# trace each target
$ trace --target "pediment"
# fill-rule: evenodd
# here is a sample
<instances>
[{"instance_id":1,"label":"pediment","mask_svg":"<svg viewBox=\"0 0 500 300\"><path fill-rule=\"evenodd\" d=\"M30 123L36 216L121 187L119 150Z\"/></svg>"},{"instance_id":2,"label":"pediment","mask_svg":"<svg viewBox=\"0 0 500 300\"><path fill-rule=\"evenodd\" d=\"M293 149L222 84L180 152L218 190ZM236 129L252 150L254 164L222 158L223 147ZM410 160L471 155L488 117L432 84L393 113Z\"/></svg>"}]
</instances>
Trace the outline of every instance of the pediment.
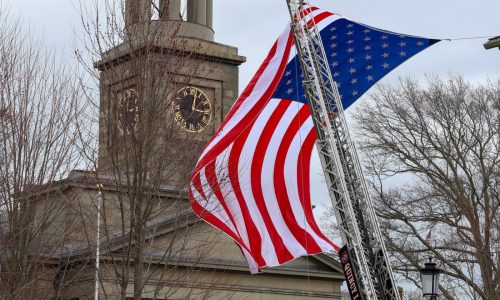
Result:
<instances>
[{"instance_id":1,"label":"pediment","mask_svg":"<svg viewBox=\"0 0 500 300\"><path fill-rule=\"evenodd\" d=\"M164 228L153 235L149 237L148 241L154 250L151 255L157 257L164 257L170 254L169 263L186 264L200 267L225 271L232 271L249 272L248 266L244 257L236 243L222 232L210 225L202 221L194 221L183 228L173 229ZM320 254L307 257L300 257L283 265L276 267L263 269L262 273L299 276L305 276L327 278L344 279L341 264L336 260L334 255Z\"/></svg>"}]
</instances>

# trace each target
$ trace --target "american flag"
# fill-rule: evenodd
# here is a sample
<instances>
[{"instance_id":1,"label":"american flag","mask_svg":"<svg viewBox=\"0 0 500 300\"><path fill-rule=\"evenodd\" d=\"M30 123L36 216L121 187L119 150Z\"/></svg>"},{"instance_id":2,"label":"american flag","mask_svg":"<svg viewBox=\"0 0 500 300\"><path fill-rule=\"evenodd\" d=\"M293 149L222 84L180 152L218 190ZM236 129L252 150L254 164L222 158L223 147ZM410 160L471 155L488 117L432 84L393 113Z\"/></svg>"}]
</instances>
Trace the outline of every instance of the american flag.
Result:
<instances>
[{"instance_id":1,"label":"american flag","mask_svg":"<svg viewBox=\"0 0 500 300\"><path fill-rule=\"evenodd\" d=\"M316 135L301 82L302 75L289 25L274 44L265 60L204 150L191 177L190 188L191 205L196 214L234 239L243 252L252 273L257 272L264 266L277 266L300 256L332 251L340 249L322 234L312 214L309 175L311 157L316 139ZM305 13L314 18L320 31L334 79L338 84L344 107L348 107L379 79L403 62L436 41L384 31L351 21L339 15L310 6Z\"/></svg>"}]
</instances>

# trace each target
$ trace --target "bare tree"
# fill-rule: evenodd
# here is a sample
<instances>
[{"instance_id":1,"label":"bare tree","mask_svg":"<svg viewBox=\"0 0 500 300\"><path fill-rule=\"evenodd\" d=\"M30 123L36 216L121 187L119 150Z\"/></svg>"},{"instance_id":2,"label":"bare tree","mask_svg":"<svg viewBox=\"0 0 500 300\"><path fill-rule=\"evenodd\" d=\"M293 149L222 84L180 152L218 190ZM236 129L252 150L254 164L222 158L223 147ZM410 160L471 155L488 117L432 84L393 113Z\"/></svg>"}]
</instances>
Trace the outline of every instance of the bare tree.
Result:
<instances>
[{"instance_id":1,"label":"bare tree","mask_svg":"<svg viewBox=\"0 0 500 300\"><path fill-rule=\"evenodd\" d=\"M63 248L62 241L68 233L62 227L54 226L63 216L62 210L69 199L54 191L49 192L51 183L64 177L80 162L79 153L76 145L77 137L74 122L80 110L78 90L74 83L76 78L71 70L58 60L55 52L46 51L44 45L29 35L19 21L2 8L0 12L0 219L0 299L18 299L51 298L54 273L49 265L58 263L59 255Z\"/></svg>"},{"instance_id":2,"label":"bare tree","mask_svg":"<svg viewBox=\"0 0 500 300\"><path fill-rule=\"evenodd\" d=\"M103 270L99 276L104 296L139 299L146 294L152 298L189 298L211 290L209 279L205 289L187 288L178 295L179 286L194 284L198 275L194 270L214 236L208 233L194 243L191 227L197 220L189 209L187 198L187 184L190 173L203 146L215 131L215 127L222 117L221 108L212 107L206 98L215 99L210 90L202 92L205 84L201 78L210 78L217 69L217 62L211 62L198 52L203 43L182 36L183 22L179 15L159 23L160 14L170 14L174 1L148 1L82 1L81 9L84 34L81 38L83 47L78 57L85 67L92 61L95 68L87 68L89 77L101 88L93 90L84 85L88 107L86 126L79 129L84 140L99 140L99 151L91 144L83 149L89 160L89 169L96 170L95 178L101 188L89 199L91 205L82 204L79 213L85 220L82 236L91 250L96 245L95 208L101 219L101 259ZM182 102L185 97L192 97L187 108ZM98 191L103 204L98 203ZM146 8L132 6L145 4Z\"/></svg>"},{"instance_id":3,"label":"bare tree","mask_svg":"<svg viewBox=\"0 0 500 300\"><path fill-rule=\"evenodd\" d=\"M372 185L388 248L392 254L392 262L395 270L416 285L420 285L418 270L429 256L433 256L444 270L446 278L441 281L440 289L446 299L500 299L500 200L499 195L500 173L500 118L500 81L489 81L479 85L472 85L460 77L453 77L445 81L432 75L424 88L412 79L401 80L399 86L379 88L378 92L371 96L372 101L364 104L355 114L361 152L366 156L367 169L372 177Z\"/></svg>"}]
</instances>

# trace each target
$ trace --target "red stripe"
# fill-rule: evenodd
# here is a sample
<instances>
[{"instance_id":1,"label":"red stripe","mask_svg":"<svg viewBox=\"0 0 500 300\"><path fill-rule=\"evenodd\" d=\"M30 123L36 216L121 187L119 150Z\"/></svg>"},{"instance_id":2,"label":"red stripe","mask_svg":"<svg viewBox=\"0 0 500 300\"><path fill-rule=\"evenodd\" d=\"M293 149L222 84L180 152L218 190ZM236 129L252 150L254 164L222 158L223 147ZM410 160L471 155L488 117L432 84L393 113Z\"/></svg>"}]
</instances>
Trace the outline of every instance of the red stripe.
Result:
<instances>
[{"instance_id":1,"label":"red stripe","mask_svg":"<svg viewBox=\"0 0 500 300\"><path fill-rule=\"evenodd\" d=\"M250 110L230 132L226 133L224 137L208 152L200 159L193 173L199 172L200 169L210 160L221 153L241 132L251 121L256 119L271 97L280 81L283 75L293 43L293 35L289 32L284 54L282 60L274 78L263 95ZM271 50L263 63L249 84L233 106L229 113L207 145L211 144L212 140L217 136L227 123L238 110L242 103L249 97L264 71L266 70L271 60L275 58L278 43L276 41ZM332 15L332 13L327 12L323 12L314 17L314 21L317 23ZM312 26L312 22L309 22L308 26Z\"/></svg>"},{"instance_id":2,"label":"red stripe","mask_svg":"<svg viewBox=\"0 0 500 300\"><path fill-rule=\"evenodd\" d=\"M237 234L241 237L241 233L239 231L235 221L233 215L229 209L221 191L218 181L216 173L216 162L215 160L209 163L205 169L205 174L209 185L212 191L219 201L221 205L229 217L235 229Z\"/></svg>"},{"instance_id":3,"label":"red stripe","mask_svg":"<svg viewBox=\"0 0 500 300\"><path fill-rule=\"evenodd\" d=\"M300 19L302 19L310 13L319 9L316 7L311 7L304 10L300 10L299 12L300 16ZM296 22L298 21L297 16L296 14L294 17L294 22Z\"/></svg>"},{"instance_id":4,"label":"red stripe","mask_svg":"<svg viewBox=\"0 0 500 300\"><path fill-rule=\"evenodd\" d=\"M313 215L311 204L310 191L310 162L312 154L317 137L316 131L313 128L308 134L303 142L298 159L297 172L297 177L299 195L308 223L318 236L333 246L337 252L340 248L329 240L321 231L318 226Z\"/></svg>"},{"instance_id":5,"label":"red stripe","mask_svg":"<svg viewBox=\"0 0 500 300\"><path fill-rule=\"evenodd\" d=\"M224 149L228 147L235 138L251 123L256 119L271 97L285 71L288 56L293 43L293 39L291 35L289 35L284 56L273 80L269 85L265 93L255 104L233 129L230 131L215 145L201 158L196 167L195 172L197 172L210 160L221 153ZM211 140L215 138L218 132L224 128L224 126L252 91L255 85L255 82L246 88L245 91L236 102L228 117L225 120ZM266 66L272 58L270 54L264 63ZM260 67L262 70L258 69L263 72L265 68ZM272 51L277 51L274 47ZM259 73L257 77L260 77L261 73Z\"/></svg>"},{"instance_id":6,"label":"red stripe","mask_svg":"<svg viewBox=\"0 0 500 300\"><path fill-rule=\"evenodd\" d=\"M292 101L281 101L280 102L271 115L260 136L256 146L251 168L251 186L256 204L260 212L276 251L277 257L280 264L293 259L293 256L286 247L282 238L277 231L272 221L263 195L261 178L262 178L263 161L270 141L278 123Z\"/></svg>"},{"instance_id":7,"label":"red stripe","mask_svg":"<svg viewBox=\"0 0 500 300\"><path fill-rule=\"evenodd\" d=\"M250 250L241 238L241 236L232 231L226 224L199 204L196 200L192 193L191 188L189 191L190 202L194 212L198 216L203 219L210 224L221 230L231 237L239 246L245 248L250 254ZM193 180L193 184L197 191L203 199L207 199L201 187L201 178L198 174Z\"/></svg>"},{"instance_id":8,"label":"red stripe","mask_svg":"<svg viewBox=\"0 0 500 300\"><path fill-rule=\"evenodd\" d=\"M190 188L189 192L190 198L190 202L193 209L198 216L206 220L209 218L217 218L223 226L222 227L216 226L221 230L232 236L236 236L239 241L241 240L238 235L222 221L204 207L201 206L192 194L192 190ZM201 181L201 176L199 175L194 178L192 182L194 187L200 195L203 200L207 200L207 198L203 191Z\"/></svg>"},{"instance_id":9,"label":"red stripe","mask_svg":"<svg viewBox=\"0 0 500 300\"><path fill-rule=\"evenodd\" d=\"M321 252L321 248L307 230L305 230L298 224L292 208L290 202L287 191L285 181L284 167L288 151L294 138L297 134L300 128L310 115L308 106L304 105L290 123L282 139L277 152L274 168L274 186L276 195L282 216L286 221L287 225L292 233L306 251L307 252ZM308 210L312 210L310 206ZM291 101L283 100L289 102Z\"/></svg>"},{"instance_id":10,"label":"red stripe","mask_svg":"<svg viewBox=\"0 0 500 300\"><path fill-rule=\"evenodd\" d=\"M272 82L271 82L263 95L237 125L220 140L215 146L200 159L194 172L198 172L202 167L231 144L245 128L249 127L249 124L253 124L253 123L270 99L282 77L287 64L287 60L293 43L293 38L289 33L285 52L280 65ZM236 111L241 104L249 95L253 89L253 85L249 88L245 89L246 93L242 94L231 111L235 110ZM233 115L229 115L224 122L220 129L229 119ZM267 63L272 59L266 59ZM277 49L273 48L274 52ZM217 135L214 135L213 139Z\"/></svg>"},{"instance_id":11,"label":"red stripe","mask_svg":"<svg viewBox=\"0 0 500 300\"><path fill-rule=\"evenodd\" d=\"M314 24L316 24L320 22L328 17L332 16L333 14L329 12L323 12L314 17L314 23L313 20L307 21L309 22L307 24L310 29Z\"/></svg>"},{"instance_id":12,"label":"red stripe","mask_svg":"<svg viewBox=\"0 0 500 300\"><path fill-rule=\"evenodd\" d=\"M239 180L239 160L242 152L241 150L250 132L251 127L248 127L238 138L234 143L232 147L228 162L229 178L232 185L233 191L240 206L241 211L245 224L249 241L250 253L259 266L265 266L266 262L262 256L262 237L252 218L244 197L241 191Z\"/></svg>"},{"instance_id":13,"label":"red stripe","mask_svg":"<svg viewBox=\"0 0 500 300\"><path fill-rule=\"evenodd\" d=\"M232 230L224 230L224 228L227 228L226 224L218 218L210 213L201 206L199 204L194 198L192 194L191 189L189 193L191 201L191 205L196 215L197 215L208 223L221 230L229 236L237 243L242 247L250 251L245 243L243 243L239 236L235 234Z\"/></svg>"}]
</instances>

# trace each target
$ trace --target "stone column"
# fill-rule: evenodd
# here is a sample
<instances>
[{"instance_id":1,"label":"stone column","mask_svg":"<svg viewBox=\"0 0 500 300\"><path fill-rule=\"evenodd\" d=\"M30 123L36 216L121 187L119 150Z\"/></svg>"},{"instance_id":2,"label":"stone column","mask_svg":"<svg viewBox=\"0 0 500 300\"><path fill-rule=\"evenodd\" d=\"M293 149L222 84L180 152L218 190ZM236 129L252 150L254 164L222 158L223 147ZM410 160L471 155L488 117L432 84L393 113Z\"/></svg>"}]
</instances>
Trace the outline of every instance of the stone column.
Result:
<instances>
[{"instance_id":1,"label":"stone column","mask_svg":"<svg viewBox=\"0 0 500 300\"><path fill-rule=\"evenodd\" d=\"M160 14L160 19L163 20L180 20L180 13L181 1L179 0L160 0L159 6Z\"/></svg>"},{"instance_id":2,"label":"stone column","mask_svg":"<svg viewBox=\"0 0 500 300\"><path fill-rule=\"evenodd\" d=\"M150 0L126 0L125 5L125 22L127 26L137 23L147 22L151 20L152 15L151 14L151 4Z\"/></svg>"},{"instance_id":3,"label":"stone column","mask_svg":"<svg viewBox=\"0 0 500 300\"><path fill-rule=\"evenodd\" d=\"M195 11L196 19L196 23L203 25L206 25L206 0L196 0L196 7Z\"/></svg>"},{"instance_id":4,"label":"stone column","mask_svg":"<svg viewBox=\"0 0 500 300\"><path fill-rule=\"evenodd\" d=\"M193 23L197 22L196 21L195 15L196 5L196 0L187 0L187 21Z\"/></svg>"},{"instance_id":5,"label":"stone column","mask_svg":"<svg viewBox=\"0 0 500 300\"><path fill-rule=\"evenodd\" d=\"M201 0L187 0L187 6L188 14L187 21L192 23L196 23L202 25L207 26L207 22L209 19L212 24L213 20L211 11L213 10L213 1ZM210 13L207 13L209 8Z\"/></svg>"},{"instance_id":6,"label":"stone column","mask_svg":"<svg viewBox=\"0 0 500 300\"><path fill-rule=\"evenodd\" d=\"M206 26L212 28L213 28L213 0L206 0Z\"/></svg>"}]
</instances>

